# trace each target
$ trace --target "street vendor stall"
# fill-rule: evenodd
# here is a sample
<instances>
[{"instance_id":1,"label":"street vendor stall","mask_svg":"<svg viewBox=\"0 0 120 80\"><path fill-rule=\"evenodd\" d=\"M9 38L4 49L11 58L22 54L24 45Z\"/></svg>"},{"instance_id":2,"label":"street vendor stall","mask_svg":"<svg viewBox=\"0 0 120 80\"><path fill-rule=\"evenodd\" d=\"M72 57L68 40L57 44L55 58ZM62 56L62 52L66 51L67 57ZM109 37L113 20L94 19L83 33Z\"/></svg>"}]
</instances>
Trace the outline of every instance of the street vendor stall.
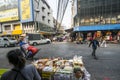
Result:
<instances>
[{"instance_id":1,"label":"street vendor stall","mask_svg":"<svg viewBox=\"0 0 120 80\"><path fill-rule=\"evenodd\" d=\"M84 73L84 75L85 79L83 80L90 80L90 75L89 73L84 66L82 59L82 56L74 56L73 59L68 59L70 60L60 58L48 59L40 59L32 63L36 66L36 69L37 67L39 73L40 73L41 78L42 76L42 80L73 80L74 75L73 71L74 72L73 70L76 68L80 68Z\"/></svg>"}]
</instances>

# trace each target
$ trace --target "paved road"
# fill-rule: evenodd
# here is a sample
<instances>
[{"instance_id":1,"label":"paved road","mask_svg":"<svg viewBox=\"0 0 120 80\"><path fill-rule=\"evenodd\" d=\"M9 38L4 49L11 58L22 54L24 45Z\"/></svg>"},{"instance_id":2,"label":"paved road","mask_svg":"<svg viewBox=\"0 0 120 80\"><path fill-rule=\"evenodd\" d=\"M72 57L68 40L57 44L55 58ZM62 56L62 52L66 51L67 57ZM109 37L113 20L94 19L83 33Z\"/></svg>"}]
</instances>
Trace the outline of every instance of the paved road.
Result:
<instances>
[{"instance_id":1,"label":"paved road","mask_svg":"<svg viewBox=\"0 0 120 80\"><path fill-rule=\"evenodd\" d=\"M81 45L81 44L67 43L61 42L63 43L55 43L44 45L40 45L35 47L41 48L41 49L37 55L36 54L35 59L43 58L54 57L61 57L69 59L69 58L73 58L74 55L83 56L83 59L86 69L90 72L91 76L91 80L104 80L108 78L108 80L119 80L120 78L120 63L119 65L120 59L119 60L120 56L120 44L108 44L108 47L106 48L98 48L97 51L97 55L99 59L98 60L94 60L91 56L91 50L92 52L91 48L87 47L89 46L85 44ZM10 68L10 67L5 57L6 53L7 52L12 49L14 48L0 48L0 65L1 63L0 67L3 68ZM32 62L30 60L26 62L28 63L28 64Z\"/></svg>"}]
</instances>

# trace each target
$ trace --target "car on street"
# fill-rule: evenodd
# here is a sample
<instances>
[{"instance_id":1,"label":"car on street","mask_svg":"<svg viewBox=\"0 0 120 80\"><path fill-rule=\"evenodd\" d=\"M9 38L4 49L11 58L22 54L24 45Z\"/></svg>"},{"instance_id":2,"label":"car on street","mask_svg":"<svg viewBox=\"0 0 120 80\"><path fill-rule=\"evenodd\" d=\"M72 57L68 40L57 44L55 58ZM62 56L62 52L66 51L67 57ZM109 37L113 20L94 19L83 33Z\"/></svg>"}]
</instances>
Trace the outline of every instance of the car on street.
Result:
<instances>
[{"instance_id":1,"label":"car on street","mask_svg":"<svg viewBox=\"0 0 120 80\"><path fill-rule=\"evenodd\" d=\"M39 40L33 40L29 41L29 44L34 45L34 46L40 44L50 44L51 42L51 40L47 38L42 38Z\"/></svg>"},{"instance_id":2,"label":"car on street","mask_svg":"<svg viewBox=\"0 0 120 80\"><path fill-rule=\"evenodd\" d=\"M2 47L15 46L17 45L17 40L13 38L9 37L0 37L0 46Z\"/></svg>"},{"instance_id":3,"label":"car on street","mask_svg":"<svg viewBox=\"0 0 120 80\"><path fill-rule=\"evenodd\" d=\"M47 38L45 38L42 34L36 33L28 33L24 36L27 37L28 41L30 45L34 45L35 47L35 45L44 44L50 44L51 42L51 40Z\"/></svg>"}]
</instances>

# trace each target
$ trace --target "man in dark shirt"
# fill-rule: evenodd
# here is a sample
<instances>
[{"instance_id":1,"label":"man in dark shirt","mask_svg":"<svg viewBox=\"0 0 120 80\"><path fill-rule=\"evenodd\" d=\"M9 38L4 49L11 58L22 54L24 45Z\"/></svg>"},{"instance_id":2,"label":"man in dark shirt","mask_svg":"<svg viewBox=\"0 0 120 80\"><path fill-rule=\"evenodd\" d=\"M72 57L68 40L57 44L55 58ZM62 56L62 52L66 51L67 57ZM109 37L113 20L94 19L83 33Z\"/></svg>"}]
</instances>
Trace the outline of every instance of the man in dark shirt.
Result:
<instances>
[{"instance_id":1,"label":"man in dark shirt","mask_svg":"<svg viewBox=\"0 0 120 80\"><path fill-rule=\"evenodd\" d=\"M96 54L97 45L99 48L99 43L95 37L93 40L92 39L89 45L89 48L92 44L92 50L93 48L92 55L94 58L95 59L97 59Z\"/></svg>"}]
</instances>

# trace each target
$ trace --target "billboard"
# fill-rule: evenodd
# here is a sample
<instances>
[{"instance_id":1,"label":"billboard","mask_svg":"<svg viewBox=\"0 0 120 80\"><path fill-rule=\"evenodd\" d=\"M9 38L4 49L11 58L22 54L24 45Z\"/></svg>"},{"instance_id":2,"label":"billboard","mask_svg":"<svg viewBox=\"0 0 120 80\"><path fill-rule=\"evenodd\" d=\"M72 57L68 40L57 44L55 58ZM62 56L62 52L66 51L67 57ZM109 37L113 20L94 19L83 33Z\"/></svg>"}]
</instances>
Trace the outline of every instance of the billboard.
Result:
<instances>
[{"instance_id":1,"label":"billboard","mask_svg":"<svg viewBox=\"0 0 120 80\"><path fill-rule=\"evenodd\" d=\"M21 22L28 22L33 21L33 9L32 0L21 0L20 3L20 18Z\"/></svg>"},{"instance_id":2,"label":"billboard","mask_svg":"<svg viewBox=\"0 0 120 80\"><path fill-rule=\"evenodd\" d=\"M18 14L18 0L0 0L0 22L4 22L18 20L19 19Z\"/></svg>"}]
</instances>

